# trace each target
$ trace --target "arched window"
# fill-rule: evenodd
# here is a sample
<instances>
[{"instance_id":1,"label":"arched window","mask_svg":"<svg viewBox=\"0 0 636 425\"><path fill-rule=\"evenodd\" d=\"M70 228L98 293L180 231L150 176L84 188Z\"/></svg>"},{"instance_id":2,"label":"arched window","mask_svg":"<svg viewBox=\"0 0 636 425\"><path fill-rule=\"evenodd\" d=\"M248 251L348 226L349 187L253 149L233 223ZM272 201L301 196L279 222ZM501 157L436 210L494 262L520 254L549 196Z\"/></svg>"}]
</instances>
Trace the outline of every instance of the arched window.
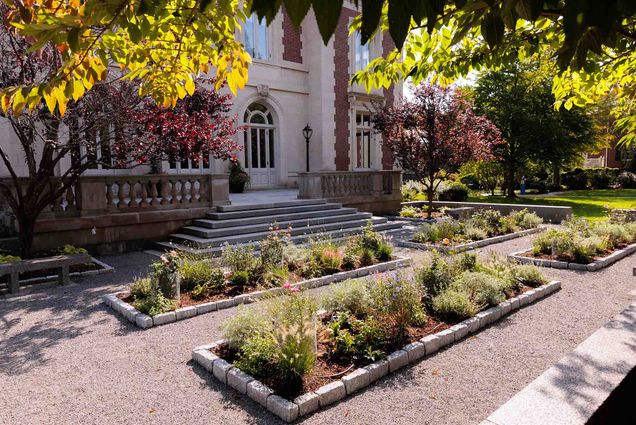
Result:
<instances>
[{"instance_id":1,"label":"arched window","mask_svg":"<svg viewBox=\"0 0 636 425\"><path fill-rule=\"evenodd\" d=\"M266 106L260 103L253 103L246 110L243 117L243 121L246 127L244 134L244 159L245 167L249 170L252 180L252 185L258 186L275 184L276 173L274 171L276 164L276 156L275 123L272 111Z\"/></svg>"}]
</instances>

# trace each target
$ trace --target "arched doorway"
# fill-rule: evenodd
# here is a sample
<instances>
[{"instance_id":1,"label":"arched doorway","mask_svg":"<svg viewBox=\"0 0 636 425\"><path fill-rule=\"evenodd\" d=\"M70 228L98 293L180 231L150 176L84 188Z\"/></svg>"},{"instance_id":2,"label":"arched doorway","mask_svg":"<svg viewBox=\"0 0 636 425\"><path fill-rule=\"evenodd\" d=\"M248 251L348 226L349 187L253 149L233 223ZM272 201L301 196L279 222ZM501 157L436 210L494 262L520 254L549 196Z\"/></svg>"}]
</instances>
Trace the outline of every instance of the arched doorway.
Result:
<instances>
[{"instance_id":1,"label":"arched doorway","mask_svg":"<svg viewBox=\"0 0 636 425\"><path fill-rule=\"evenodd\" d=\"M278 144L276 138L276 128L273 113L268 107L260 103L256 102L250 105L246 110L244 114L243 121L247 128L244 133L244 166L250 176L250 186L256 188L271 187L276 186L278 182L277 175L277 150Z\"/></svg>"}]
</instances>

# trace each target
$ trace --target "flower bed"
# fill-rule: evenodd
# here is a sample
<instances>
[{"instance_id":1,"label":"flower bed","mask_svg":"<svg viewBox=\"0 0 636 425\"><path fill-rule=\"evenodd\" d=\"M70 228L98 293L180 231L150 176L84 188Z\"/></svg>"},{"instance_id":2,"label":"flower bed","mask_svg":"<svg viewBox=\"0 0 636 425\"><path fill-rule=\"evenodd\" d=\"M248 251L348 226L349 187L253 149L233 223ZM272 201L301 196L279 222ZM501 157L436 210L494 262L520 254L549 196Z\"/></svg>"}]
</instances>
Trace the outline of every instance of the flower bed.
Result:
<instances>
[{"instance_id":1,"label":"flower bed","mask_svg":"<svg viewBox=\"0 0 636 425\"><path fill-rule=\"evenodd\" d=\"M222 327L225 339L193 350L193 359L222 382L251 398L287 422L333 403L369 385L380 378L475 332L514 310L547 295L560 287L560 282L549 282L533 266L515 266L504 261L495 260L486 264L477 263L475 256L466 255L449 263L436 256L412 276L397 273L364 280L353 281L334 287L318 302L304 295L288 291L284 296L261 305L261 309L240 309L236 316L225 322Z\"/></svg>"},{"instance_id":2,"label":"flower bed","mask_svg":"<svg viewBox=\"0 0 636 425\"><path fill-rule=\"evenodd\" d=\"M452 219L432 224L423 224L415 233L410 240L397 240L396 243L400 246L425 250L436 250L442 252L461 252L543 231L544 227L539 227L543 220L535 214L526 210L515 212L502 216L499 211L491 210L475 211L470 218L463 220Z\"/></svg>"},{"instance_id":3,"label":"flower bed","mask_svg":"<svg viewBox=\"0 0 636 425\"><path fill-rule=\"evenodd\" d=\"M509 258L520 263L533 264L538 266L586 271L595 271L608 266L636 251L636 223L632 222L626 223L590 223L584 220L571 220L564 223L561 229L550 229L534 241L532 248L510 254Z\"/></svg>"},{"instance_id":4,"label":"flower bed","mask_svg":"<svg viewBox=\"0 0 636 425\"><path fill-rule=\"evenodd\" d=\"M288 232L273 229L269 236L260 243L260 257L254 257L254 246L225 246L220 260L193 258L172 252L162 257L162 261L153 264L153 272L147 277L135 280L128 291L104 296L103 301L134 323L143 328L161 325L188 318L197 315L256 301L263 298L279 295L286 289L308 289L355 277L391 270L409 265L411 260L393 256L391 246L385 238L374 231L369 225L362 235L351 237L339 245L329 241L314 241L306 249L289 243Z\"/></svg>"}]
</instances>

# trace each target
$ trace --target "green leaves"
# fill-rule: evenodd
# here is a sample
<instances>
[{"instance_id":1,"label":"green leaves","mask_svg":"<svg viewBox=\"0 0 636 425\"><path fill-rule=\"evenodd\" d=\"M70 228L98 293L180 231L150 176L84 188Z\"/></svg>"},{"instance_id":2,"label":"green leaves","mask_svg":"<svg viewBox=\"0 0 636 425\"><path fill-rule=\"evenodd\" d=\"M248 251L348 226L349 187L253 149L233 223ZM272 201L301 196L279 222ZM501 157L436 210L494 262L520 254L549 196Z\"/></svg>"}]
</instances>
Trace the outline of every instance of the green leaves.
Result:
<instances>
[{"instance_id":1,"label":"green leaves","mask_svg":"<svg viewBox=\"0 0 636 425\"><path fill-rule=\"evenodd\" d=\"M483 17L481 24L481 33L491 49L494 48L502 42L504 35L505 27L500 10L498 9L492 9Z\"/></svg>"},{"instance_id":2,"label":"green leaves","mask_svg":"<svg viewBox=\"0 0 636 425\"><path fill-rule=\"evenodd\" d=\"M382 12L384 1L382 0L362 0L362 19L360 31L362 44L365 44L372 36L379 24Z\"/></svg>"},{"instance_id":3,"label":"green leaves","mask_svg":"<svg viewBox=\"0 0 636 425\"><path fill-rule=\"evenodd\" d=\"M317 24L324 43L328 43L337 26L343 4L343 0L313 0L312 2L314 10L316 13Z\"/></svg>"},{"instance_id":4,"label":"green leaves","mask_svg":"<svg viewBox=\"0 0 636 425\"><path fill-rule=\"evenodd\" d=\"M299 27L302 21L305 17L308 12L311 5L311 0L284 0L284 5L287 12L293 24L296 28Z\"/></svg>"},{"instance_id":5,"label":"green leaves","mask_svg":"<svg viewBox=\"0 0 636 425\"><path fill-rule=\"evenodd\" d=\"M397 48L401 49L410 27L411 15L409 8L409 3L404 1L394 1L389 3L388 13L389 31L391 36Z\"/></svg>"}]
</instances>

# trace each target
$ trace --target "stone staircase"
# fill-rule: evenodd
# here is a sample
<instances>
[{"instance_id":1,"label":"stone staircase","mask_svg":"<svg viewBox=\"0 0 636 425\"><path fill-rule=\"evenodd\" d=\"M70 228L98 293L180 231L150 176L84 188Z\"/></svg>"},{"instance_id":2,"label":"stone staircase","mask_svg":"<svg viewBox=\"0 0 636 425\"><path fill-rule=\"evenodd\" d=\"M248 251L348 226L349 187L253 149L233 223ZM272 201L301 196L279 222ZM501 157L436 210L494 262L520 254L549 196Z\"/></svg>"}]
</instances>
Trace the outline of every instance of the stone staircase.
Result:
<instances>
[{"instance_id":1,"label":"stone staircase","mask_svg":"<svg viewBox=\"0 0 636 425\"><path fill-rule=\"evenodd\" d=\"M354 208L348 208L336 203L330 203L323 199L311 199L246 205L228 205L216 207L215 211L208 212L206 218L195 220L192 225L181 228L179 232L169 236L169 241L157 243L160 250L175 249L199 255L214 255L219 253L226 242L232 245L254 243L266 237L272 224L276 223L282 229L291 226L291 240L295 243L303 243L319 235L327 235L333 239L337 239L350 235L360 233L370 219L377 231L391 230L401 227L401 223L388 221L383 217L374 217L371 213L361 212Z\"/></svg>"}]
</instances>

